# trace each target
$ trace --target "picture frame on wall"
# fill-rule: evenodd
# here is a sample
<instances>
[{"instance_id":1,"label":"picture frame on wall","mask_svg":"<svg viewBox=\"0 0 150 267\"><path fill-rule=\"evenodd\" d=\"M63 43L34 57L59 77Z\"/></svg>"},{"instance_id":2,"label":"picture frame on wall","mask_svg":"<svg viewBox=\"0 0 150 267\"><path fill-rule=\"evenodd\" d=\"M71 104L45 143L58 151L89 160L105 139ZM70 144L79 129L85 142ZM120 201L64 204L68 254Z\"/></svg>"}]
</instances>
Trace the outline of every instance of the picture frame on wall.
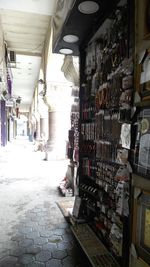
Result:
<instances>
[{"instance_id":1,"label":"picture frame on wall","mask_svg":"<svg viewBox=\"0 0 150 267\"><path fill-rule=\"evenodd\" d=\"M134 79L135 77L135 94L136 98L134 102L135 105L139 105L141 106L146 105L150 103L150 2L149 0L145 0L141 1L140 0L136 0L135 3L135 10L136 8L135 17L135 74Z\"/></svg>"},{"instance_id":2,"label":"picture frame on wall","mask_svg":"<svg viewBox=\"0 0 150 267\"><path fill-rule=\"evenodd\" d=\"M150 101L150 48L149 48L144 51L143 57L139 65L140 65L139 67L141 71L140 70L139 91L141 99L142 102L146 101Z\"/></svg>"}]
</instances>

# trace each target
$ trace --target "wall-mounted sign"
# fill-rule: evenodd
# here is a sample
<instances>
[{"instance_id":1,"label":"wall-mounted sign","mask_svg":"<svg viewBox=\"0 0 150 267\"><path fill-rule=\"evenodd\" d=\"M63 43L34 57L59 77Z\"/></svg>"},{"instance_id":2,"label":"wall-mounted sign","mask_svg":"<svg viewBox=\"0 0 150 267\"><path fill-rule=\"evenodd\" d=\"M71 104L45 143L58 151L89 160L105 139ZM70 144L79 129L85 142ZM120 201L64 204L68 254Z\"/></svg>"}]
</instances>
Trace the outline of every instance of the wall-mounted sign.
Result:
<instances>
[{"instance_id":1,"label":"wall-mounted sign","mask_svg":"<svg viewBox=\"0 0 150 267\"><path fill-rule=\"evenodd\" d=\"M14 107L14 101L12 100L6 100L5 105L6 103L6 107Z\"/></svg>"}]
</instances>

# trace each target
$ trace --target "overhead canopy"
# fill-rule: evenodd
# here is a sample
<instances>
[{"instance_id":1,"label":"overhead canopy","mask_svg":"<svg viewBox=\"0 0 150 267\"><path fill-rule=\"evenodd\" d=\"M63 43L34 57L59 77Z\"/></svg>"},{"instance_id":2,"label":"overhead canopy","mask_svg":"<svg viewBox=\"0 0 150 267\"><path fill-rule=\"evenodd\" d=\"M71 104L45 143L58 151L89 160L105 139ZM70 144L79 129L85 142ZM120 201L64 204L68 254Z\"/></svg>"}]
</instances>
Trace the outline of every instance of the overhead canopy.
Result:
<instances>
[{"instance_id":1,"label":"overhead canopy","mask_svg":"<svg viewBox=\"0 0 150 267\"><path fill-rule=\"evenodd\" d=\"M57 7L56 15L56 19L54 19L54 33L53 52L58 53L71 54L75 56L78 56L81 49L85 50L84 49L87 44L91 39L94 33L98 30L100 26L109 15L119 1L119 0L110 1L108 0L104 0L98 1L100 0L88 1L79 0L71 1L65 0L60 2ZM76 38L74 40L68 41L68 35ZM97 5L91 10L91 4ZM64 25L61 27L59 27L59 24ZM84 8L81 7L82 3L84 6ZM64 18L62 16L65 14Z\"/></svg>"},{"instance_id":2,"label":"overhead canopy","mask_svg":"<svg viewBox=\"0 0 150 267\"><path fill-rule=\"evenodd\" d=\"M53 19L53 48L57 42L59 36L61 31L62 31L62 28L67 17L75 2L75 0L57 0L56 9L55 17Z\"/></svg>"}]
</instances>

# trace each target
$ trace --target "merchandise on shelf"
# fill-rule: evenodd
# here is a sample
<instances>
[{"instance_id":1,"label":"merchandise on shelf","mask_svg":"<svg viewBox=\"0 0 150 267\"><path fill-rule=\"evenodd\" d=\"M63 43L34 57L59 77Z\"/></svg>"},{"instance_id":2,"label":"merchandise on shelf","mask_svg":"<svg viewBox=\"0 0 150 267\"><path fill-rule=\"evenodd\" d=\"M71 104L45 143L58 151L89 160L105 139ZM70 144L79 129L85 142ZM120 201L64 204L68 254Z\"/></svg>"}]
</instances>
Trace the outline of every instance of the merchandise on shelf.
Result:
<instances>
[{"instance_id":1,"label":"merchandise on shelf","mask_svg":"<svg viewBox=\"0 0 150 267\"><path fill-rule=\"evenodd\" d=\"M79 182L79 195L82 201L82 215L87 221L102 241L109 251L122 266L126 267L128 263L129 252L128 248L124 249L125 243L129 248L129 230L128 232L130 209L129 205L130 195L130 178L132 170L129 161L129 157L131 145L131 118L133 85L133 61L132 56L129 56L129 48L127 12L127 4L118 8L112 13L109 25L106 29L106 34L102 34L90 42L86 49L86 57L81 66L80 121L80 156L79 165L80 169ZM103 30L105 27L105 21L103 26Z\"/></svg>"}]
</instances>

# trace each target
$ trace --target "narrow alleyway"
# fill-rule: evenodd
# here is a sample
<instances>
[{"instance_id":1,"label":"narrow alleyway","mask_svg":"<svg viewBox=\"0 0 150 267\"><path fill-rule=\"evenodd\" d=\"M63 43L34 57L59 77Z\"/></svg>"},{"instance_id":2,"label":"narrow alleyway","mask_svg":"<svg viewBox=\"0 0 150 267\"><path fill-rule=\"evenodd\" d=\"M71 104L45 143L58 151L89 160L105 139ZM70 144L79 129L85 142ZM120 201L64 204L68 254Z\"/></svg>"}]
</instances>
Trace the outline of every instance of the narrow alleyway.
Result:
<instances>
[{"instance_id":1,"label":"narrow alleyway","mask_svg":"<svg viewBox=\"0 0 150 267\"><path fill-rule=\"evenodd\" d=\"M0 267L44 267L58 267L62 266L67 267L88 266L88 265L71 232L69 226L56 203L62 196L59 195L57 188L59 181L64 177L67 166L67 160L49 161L43 161L41 152L34 152L33 144L25 139L18 139L11 143L5 148L1 148L0 153Z\"/></svg>"}]
</instances>

